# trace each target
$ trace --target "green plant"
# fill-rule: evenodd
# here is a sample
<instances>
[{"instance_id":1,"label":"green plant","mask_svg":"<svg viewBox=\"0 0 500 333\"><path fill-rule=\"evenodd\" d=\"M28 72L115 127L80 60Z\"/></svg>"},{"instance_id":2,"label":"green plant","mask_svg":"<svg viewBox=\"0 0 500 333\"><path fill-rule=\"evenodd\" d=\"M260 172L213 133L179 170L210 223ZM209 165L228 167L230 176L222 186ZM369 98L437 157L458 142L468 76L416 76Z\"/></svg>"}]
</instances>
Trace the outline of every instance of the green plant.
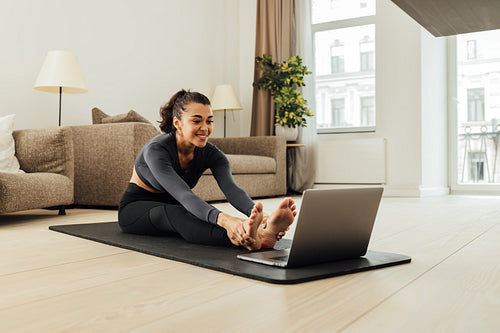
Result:
<instances>
[{"instance_id":1,"label":"green plant","mask_svg":"<svg viewBox=\"0 0 500 333\"><path fill-rule=\"evenodd\" d=\"M273 63L271 55L265 54L261 57L256 57L256 69L263 72L261 76L253 82L253 86L270 92L273 98L275 115L276 122L287 127L307 126L306 116L313 116L313 114L307 106L307 102L297 88L305 85L304 80L304 75L311 74L302 63L302 59L298 56L293 56L289 59L281 63Z\"/></svg>"}]
</instances>

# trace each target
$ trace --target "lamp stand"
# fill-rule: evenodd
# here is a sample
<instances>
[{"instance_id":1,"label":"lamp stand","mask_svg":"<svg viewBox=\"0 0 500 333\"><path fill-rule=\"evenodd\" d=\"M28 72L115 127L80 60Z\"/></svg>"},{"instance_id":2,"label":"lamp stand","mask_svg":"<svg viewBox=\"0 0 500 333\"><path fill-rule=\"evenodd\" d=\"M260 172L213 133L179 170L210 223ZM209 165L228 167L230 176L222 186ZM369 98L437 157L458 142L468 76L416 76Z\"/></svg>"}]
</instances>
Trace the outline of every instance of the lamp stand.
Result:
<instances>
[{"instance_id":1,"label":"lamp stand","mask_svg":"<svg viewBox=\"0 0 500 333\"><path fill-rule=\"evenodd\" d=\"M226 109L224 109L224 138L226 138Z\"/></svg>"},{"instance_id":2,"label":"lamp stand","mask_svg":"<svg viewBox=\"0 0 500 333\"><path fill-rule=\"evenodd\" d=\"M62 93L62 88L60 85L59 90L59 126L61 126L61 109Z\"/></svg>"}]
</instances>

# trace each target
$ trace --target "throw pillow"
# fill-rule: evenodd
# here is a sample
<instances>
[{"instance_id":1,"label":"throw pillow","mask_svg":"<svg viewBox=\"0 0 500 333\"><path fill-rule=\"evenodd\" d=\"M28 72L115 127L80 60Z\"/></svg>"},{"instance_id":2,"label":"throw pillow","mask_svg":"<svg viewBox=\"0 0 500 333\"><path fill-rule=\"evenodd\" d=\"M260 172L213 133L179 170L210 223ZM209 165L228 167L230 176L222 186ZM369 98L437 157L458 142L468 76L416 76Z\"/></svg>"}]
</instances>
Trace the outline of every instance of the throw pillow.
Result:
<instances>
[{"instance_id":1,"label":"throw pillow","mask_svg":"<svg viewBox=\"0 0 500 333\"><path fill-rule=\"evenodd\" d=\"M132 110L125 114L121 114L113 116L108 115L98 108L92 108L92 118L93 124L117 123L124 122L141 122L150 123L149 121L138 113Z\"/></svg>"},{"instance_id":2,"label":"throw pillow","mask_svg":"<svg viewBox=\"0 0 500 333\"><path fill-rule=\"evenodd\" d=\"M109 117L109 115L108 115L98 108L96 107L92 109L92 123L95 124L102 124L102 119L106 117Z\"/></svg>"},{"instance_id":3,"label":"throw pillow","mask_svg":"<svg viewBox=\"0 0 500 333\"><path fill-rule=\"evenodd\" d=\"M0 172L17 173L23 173L24 171L20 170L20 166L18 161L15 155L15 143L12 134L15 116L16 115L12 114L0 118Z\"/></svg>"}]
</instances>

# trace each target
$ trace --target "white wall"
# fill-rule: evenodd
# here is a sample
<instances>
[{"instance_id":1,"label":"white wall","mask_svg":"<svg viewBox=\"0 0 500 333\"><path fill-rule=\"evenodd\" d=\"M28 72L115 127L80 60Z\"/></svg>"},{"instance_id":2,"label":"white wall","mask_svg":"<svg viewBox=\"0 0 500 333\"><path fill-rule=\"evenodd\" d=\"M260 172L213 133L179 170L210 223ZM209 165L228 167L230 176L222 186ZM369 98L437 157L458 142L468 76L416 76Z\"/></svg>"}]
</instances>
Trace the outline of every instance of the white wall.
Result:
<instances>
[{"instance_id":1,"label":"white wall","mask_svg":"<svg viewBox=\"0 0 500 333\"><path fill-rule=\"evenodd\" d=\"M376 38L376 95L377 129L376 136L387 138L387 189L398 195L414 195L421 182L421 126L420 112L421 108L420 45L420 26L389 0L378 0L377 5Z\"/></svg>"},{"instance_id":2,"label":"white wall","mask_svg":"<svg viewBox=\"0 0 500 333\"><path fill-rule=\"evenodd\" d=\"M422 137L422 178L420 190L422 196L431 195L445 194L449 193L448 180L448 164L447 160L448 152L448 146L447 141L448 133L447 102L447 40L444 38L436 38L427 31L423 29L421 31L421 58L422 78L421 82L422 96L421 125Z\"/></svg>"},{"instance_id":3,"label":"white wall","mask_svg":"<svg viewBox=\"0 0 500 333\"><path fill-rule=\"evenodd\" d=\"M210 0L105 0L70 1L62 0L1 0L0 5L0 40L2 44L0 55L0 115L17 113L15 129L58 126L58 95L36 91L32 88L47 51L57 49L73 51L77 56L90 92L76 95L64 94L62 104L62 125L91 124L91 108L97 106L107 113L114 115L134 109L152 122L159 120L158 109L179 88L189 88L206 94L210 97L217 84L228 83L233 84L238 92L245 83L240 81L240 68L245 67L244 76L253 66L253 53L248 65L248 59L239 56L242 45L240 34L245 33L247 42L254 26L239 28L240 4L249 12L245 13L251 19L254 1ZM245 118L251 109L246 92L241 98L244 109L228 116L228 136L241 136L241 118ZM214 136L223 136L223 112L217 112ZM251 83L246 83L246 91Z\"/></svg>"}]
</instances>

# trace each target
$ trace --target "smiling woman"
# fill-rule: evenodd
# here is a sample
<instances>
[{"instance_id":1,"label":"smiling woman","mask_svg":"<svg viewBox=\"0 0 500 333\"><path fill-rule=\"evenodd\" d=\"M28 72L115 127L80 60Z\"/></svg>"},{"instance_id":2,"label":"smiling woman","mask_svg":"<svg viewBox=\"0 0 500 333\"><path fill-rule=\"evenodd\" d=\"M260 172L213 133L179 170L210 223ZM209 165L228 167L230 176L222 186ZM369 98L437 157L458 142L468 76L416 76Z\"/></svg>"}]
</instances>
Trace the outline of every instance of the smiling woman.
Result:
<instances>
[{"instance_id":1,"label":"smiling woman","mask_svg":"<svg viewBox=\"0 0 500 333\"><path fill-rule=\"evenodd\" d=\"M160 128L164 133L153 138L141 150L136 159L130 183L120 202L118 217L122 231L130 233L160 235L166 233L176 233L189 242L214 245L229 245L243 246L250 250L273 247L278 239L282 237L296 215L293 199L285 198L276 211L268 217L263 215L263 207L261 203L254 203L247 193L236 184L233 178L228 160L224 153L208 141L213 129L213 115L209 99L202 94L180 89L160 111L161 117ZM225 214L196 196L191 190L197 183L204 171L210 168L222 191L231 204L249 218L243 219Z\"/></svg>"}]
</instances>

